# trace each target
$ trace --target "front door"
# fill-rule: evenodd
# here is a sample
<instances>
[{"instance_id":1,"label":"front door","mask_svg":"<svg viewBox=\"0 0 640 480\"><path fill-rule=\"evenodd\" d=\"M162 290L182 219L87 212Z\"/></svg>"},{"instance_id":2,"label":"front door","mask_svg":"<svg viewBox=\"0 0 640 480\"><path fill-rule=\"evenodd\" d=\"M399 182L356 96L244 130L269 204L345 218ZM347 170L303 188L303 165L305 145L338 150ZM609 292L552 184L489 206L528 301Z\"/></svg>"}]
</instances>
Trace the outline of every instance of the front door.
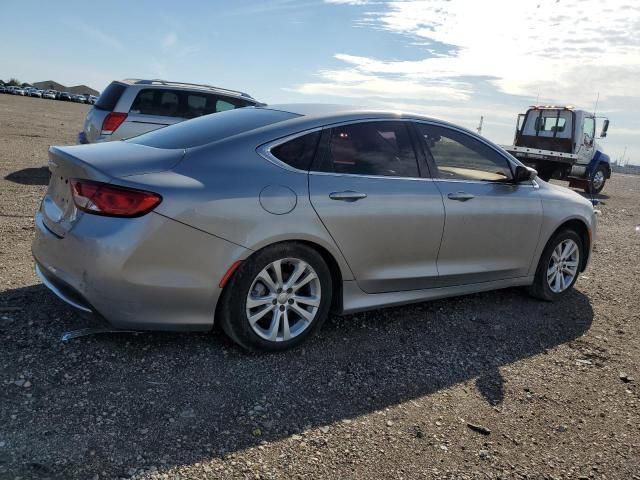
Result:
<instances>
[{"instance_id":1,"label":"front door","mask_svg":"<svg viewBox=\"0 0 640 480\"><path fill-rule=\"evenodd\" d=\"M437 262L441 286L460 285L527 276L538 241L542 220L542 205L534 182L513 184L510 163L505 156L479 139L461 131L443 126L419 123L417 127L437 179L436 183L442 194L446 217L442 241Z\"/></svg>"},{"instance_id":2,"label":"front door","mask_svg":"<svg viewBox=\"0 0 640 480\"><path fill-rule=\"evenodd\" d=\"M349 264L360 288L367 293L375 293L428 288L436 285L438 275L436 262L444 223L444 209L441 194L432 179L421 177L409 131L409 123L402 121L368 121L333 127L323 133L322 145L309 177L310 198L313 206Z\"/></svg>"}]
</instances>

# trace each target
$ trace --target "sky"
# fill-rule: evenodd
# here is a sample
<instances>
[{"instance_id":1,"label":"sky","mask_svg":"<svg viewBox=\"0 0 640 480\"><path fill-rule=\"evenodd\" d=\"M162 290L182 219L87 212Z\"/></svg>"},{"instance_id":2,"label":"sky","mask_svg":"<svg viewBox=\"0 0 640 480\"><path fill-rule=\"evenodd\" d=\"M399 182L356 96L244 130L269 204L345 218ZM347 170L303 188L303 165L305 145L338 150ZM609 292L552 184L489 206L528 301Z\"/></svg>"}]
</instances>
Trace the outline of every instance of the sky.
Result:
<instances>
[{"instance_id":1,"label":"sky","mask_svg":"<svg viewBox=\"0 0 640 480\"><path fill-rule=\"evenodd\" d=\"M598 96L597 113L611 119L608 138L599 141L611 158L640 164L640 0L403 0L332 0L126 1L114 0L92 11L85 1L66 0L52 9L48 2L34 0L26 3L12 2L3 5L0 21L4 47L0 59L0 79L14 77L27 82L54 80L69 86L83 83L101 91L111 80L127 78L154 78L208 84L245 91L265 103L317 102L361 105L426 114L475 129L484 116L483 135L499 144L512 143L516 116L532 104L571 104L593 112Z\"/></svg>"}]
</instances>

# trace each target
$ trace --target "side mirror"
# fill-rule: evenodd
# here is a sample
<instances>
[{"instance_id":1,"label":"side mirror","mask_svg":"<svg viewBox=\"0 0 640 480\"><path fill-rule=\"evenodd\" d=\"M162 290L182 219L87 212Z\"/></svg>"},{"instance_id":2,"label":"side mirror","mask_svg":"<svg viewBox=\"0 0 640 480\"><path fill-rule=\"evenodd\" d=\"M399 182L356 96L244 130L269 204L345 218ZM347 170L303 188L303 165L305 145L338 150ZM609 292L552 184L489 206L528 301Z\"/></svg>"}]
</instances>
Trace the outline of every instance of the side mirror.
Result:
<instances>
[{"instance_id":1,"label":"side mirror","mask_svg":"<svg viewBox=\"0 0 640 480\"><path fill-rule=\"evenodd\" d=\"M515 169L514 176L514 180L513 178L514 183L520 183L533 180L537 176L538 172L534 169L526 166L518 165Z\"/></svg>"},{"instance_id":2,"label":"side mirror","mask_svg":"<svg viewBox=\"0 0 640 480\"><path fill-rule=\"evenodd\" d=\"M600 134L600 138L605 138L607 135L607 133L609 125L609 120L607 119L606 118L603 122L603 124L602 129Z\"/></svg>"}]
</instances>

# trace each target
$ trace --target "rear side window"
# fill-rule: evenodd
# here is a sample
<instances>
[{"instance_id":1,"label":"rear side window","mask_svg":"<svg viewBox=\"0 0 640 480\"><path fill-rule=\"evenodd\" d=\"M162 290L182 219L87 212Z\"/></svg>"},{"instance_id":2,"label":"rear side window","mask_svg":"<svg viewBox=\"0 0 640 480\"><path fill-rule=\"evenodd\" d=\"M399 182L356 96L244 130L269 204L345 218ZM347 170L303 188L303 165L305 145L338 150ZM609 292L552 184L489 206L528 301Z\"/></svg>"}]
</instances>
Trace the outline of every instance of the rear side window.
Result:
<instances>
[{"instance_id":1,"label":"rear side window","mask_svg":"<svg viewBox=\"0 0 640 480\"><path fill-rule=\"evenodd\" d=\"M116 82L112 82L100 95L98 99L95 104L95 107L99 109L109 111L113 111L122 94L125 90L126 86L122 84Z\"/></svg>"},{"instance_id":2,"label":"rear side window","mask_svg":"<svg viewBox=\"0 0 640 480\"><path fill-rule=\"evenodd\" d=\"M159 148L173 149L178 148L190 148L214 142L272 124L288 120L300 116L293 113L262 108L240 108L213 115L204 116L166 127L132 138L128 142Z\"/></svg>"},{"instance_id":3,"label":"rear side window","mask_svg":"<svg viewBox=\"0 0 640 480\"><path fill-rule=\"evenodd\" d=\"M321 135L321 131L316 131L296 138L275 147L271 150L271 154L281 161L294 168L307 171L310 169L318 144Z\"/></svg>"},{"instance_id":4,"label":"rear side window","mask_svg":"<svg viewBox=\"0 0 640 480\"><path fill-rule=\"evenodd\" d=\"M179 116L179 98L176 92L171 90L155 89L148 89L146 90L141 90L136 97L130 109L130 113L134 113L149 115L174 117Z\"/></svg>"},{"instance_id":5,"label":"rear side window","mask_svg":"<svg viewBox=\"0 0 640 480\"><path fill-rule=\"evenodd\" d=\"M317 171L346 174L403 177L419 177L418 165L406 122L391 121L367 122L352 124L331 128L329 144L318 166Z\"/></svg>"},{"instance_id":6,"label":"rear side window","mask_svg":"<svg viewBox=\"0 0 640 480\"><path fill-rule=\"evenodd\" d=\"M177 90L159 89L143 89L138 93L131 106L130 113L147 115L177 117L189 119L242 107L250 104L242 100L224 97L213 94Z\"/></svg>"}]
</instances>

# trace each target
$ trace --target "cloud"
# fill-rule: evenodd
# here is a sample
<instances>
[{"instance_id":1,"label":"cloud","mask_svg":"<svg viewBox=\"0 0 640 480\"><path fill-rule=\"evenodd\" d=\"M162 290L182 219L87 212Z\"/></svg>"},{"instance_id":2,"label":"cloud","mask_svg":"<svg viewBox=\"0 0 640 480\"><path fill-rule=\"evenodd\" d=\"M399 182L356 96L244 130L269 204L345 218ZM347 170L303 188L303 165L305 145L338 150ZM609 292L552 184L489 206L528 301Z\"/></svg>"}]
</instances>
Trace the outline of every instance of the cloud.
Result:
<instances>
[{"instance_id":1,"label":"cloud","mask_svg":"<svg viewBox=\"0 0 640 480\"><path fill-rule=\"evenodd\" d=\"M81 21L76 20L72 22L68 22L69 25L79 31L83 35L93 41L107 47L119 50L124 50L124 46L117 38L102 31L96 27L85 23Z\"/></svg>"},{"instance_id":2,"label":"cloud","mask_svg":"<svg viewBox=\"0 0 640 480\"><path fill-rule=\"evenodd\" d=\"M163 37L162 42L162 44L163 48L169 48L175 45L178 39L177 34L174 32L169 32Z\"/></svg>"},{"instance_id":3,"label":"cloud","mask_svg":"<svg viewBox=\"0 0 640 480\"><path fill-rule=\"evenodd\" d=\"M357 57L344 54L336 54L335 58L348 64L347 68L321 71L316 75L319 81L307 83L294 87L293 90L299 93L317 95L327 95L352 98L404 98L408 99L425 97L442 98L453 100L464 100L468 98L469 86L457 81L434 81L426 84L405 75L390 75L384 76L376 75L378 68L370 68L375 61L362 57Z\"/></svg>"},{"instance_id":4,"label":"cloud","mask_svg":"<svg viewBox=\"0 0 640 480\"><path fill-rule=\"evenodd\" d=\"M406 94L420 95L434 87L448 98L468 98L479 82L489 81L500 93L554 99L575 104L592 105L598 91L602 101L619 96L640 96L640 8L634 0L620 0L613 8L595 0L538 0L534 2L517 2L510 0L463 1L459 0L410 0L404 1L370 2L370 9L356 23L406 36L410 41L426 45L424 58L407 61L357 56L350 52L334 55L344 65L332 70L321 70L318 75L322 81L300 85L295 89L302 93L317 93L321 87L330 92L368 92L373 96L386 96L407 86ZM360 3L359 0L324 0L330 3ZM365 84L358 88L358 80Z\"/></svg>"}]
</instances>

